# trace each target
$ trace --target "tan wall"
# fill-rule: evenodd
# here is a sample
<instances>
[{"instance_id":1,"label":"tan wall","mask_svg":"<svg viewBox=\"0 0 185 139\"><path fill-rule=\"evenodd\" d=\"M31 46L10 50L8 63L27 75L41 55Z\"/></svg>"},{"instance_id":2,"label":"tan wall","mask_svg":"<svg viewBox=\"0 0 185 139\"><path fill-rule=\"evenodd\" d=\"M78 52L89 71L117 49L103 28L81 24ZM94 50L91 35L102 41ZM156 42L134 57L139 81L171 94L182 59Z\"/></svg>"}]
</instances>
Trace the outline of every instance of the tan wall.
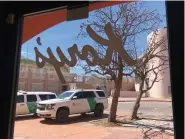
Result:
<instances>
[{"instance_id":1,"label":"tan wall","mask_svg":"<svg viewBox=\"0 0 185 139\"><path fill-rule=\"evenodd\" d=\"M138 93L137 95L136 91L121 91L120 93L120 97L137 97Z\"/></svg>"},{"instance_id":2,"label":"tan wall","mask_svg":"<svg viewBox=\"0 0 185 139\"><path fill-rule=\"evenodd\" d=\"M120 93L120 97L132 97L136 98L137 97L139 93L135 91L121 91ZM144 95L141 97L145 97L145 93Z\"/></svg>"},{"instance_id":3,"label":"tan wall","mask_svg":"<svg viewBox=\"0 0 185 139\"><path fill-rule=\"evenodd\" d=\"M150 97L159 98L165 98L170 96L171 94L171 92L168 92L168 87L172 86L171 85L170 80L170 71L169 66L161 67L166 69L162 71L158 78L160 81L155 83L151 89L150 88L149 93ZM166 37L166 41L167 39L167 29L165 28L161 28L163 29L159 29L157 33L158 33L158 35L156 39L156 41L158 41L164 37ZM158 59L154 59L154 66L155 66L159 65L161 61ZM168 51L166 51L161 54L167 56L168 56ZM154 78L154 74L152 74L148 77L151 79ZM152 34L153 33L149 34L148 38L146 39L150 39ZM159 46L158 51L159 51L164 48L160 47ZM153 63L150 63L148 64L152 66ZM168 45L167 43L169 42L166 42L166 45ZM167 69L166 67L169 67Z\"/></svg>"},{"instance_id":4,"label":"tan wall","mask_svg":"<svg viewBox=\"0 0 185 139\"><path fill-rule=\"evenodd\" d=\"M81 83L77 83L77 85L76 83L77 89L93 89L94 88L92 84Z\"/></svg>"},{"instance_id":5,"label":"tan wall","mask_svg":"<svg viewBox=\"0 0 185 139\"><path fill-rule=\"evenodd\" d=\"M19 90L32 91L49 91L54 92L58 94L61 93L62 89L62 86L56 75L57 74L41 73L25 72L20 72L19 81L19 88L18 88Z\"/></svg>"},{"instance_id":6,"label":"tan wall","mask_svg":"<svg viewBox=\"0 0 185 139\"><path fill-rule=\"evenodd\" d=\"M123 79L122 84L121 91L135 91L135 83L134 79L130 79L126 80L128 79ZM114 81L107 80L106 83L107 89L109 90L114 89Z\"/></svg>"}]
</instances>

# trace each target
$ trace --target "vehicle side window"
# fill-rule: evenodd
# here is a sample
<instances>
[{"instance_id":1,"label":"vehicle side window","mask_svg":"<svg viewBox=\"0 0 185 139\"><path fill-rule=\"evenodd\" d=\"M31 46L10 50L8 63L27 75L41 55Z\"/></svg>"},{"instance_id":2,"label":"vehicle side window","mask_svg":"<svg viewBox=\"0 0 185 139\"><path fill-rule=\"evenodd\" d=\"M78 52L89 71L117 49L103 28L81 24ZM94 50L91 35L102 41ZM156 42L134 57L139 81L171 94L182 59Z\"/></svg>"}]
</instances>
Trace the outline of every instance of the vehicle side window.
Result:
<instances>
[{"instance_id":1,"label":"vehicle side window","mask_svg":"<svg viewBox=\"0 0 185 139\"><path fill-rule=\"evenodd\" d=\"M38 96L41 98L39 99L44 100L55 99L57 97L55 95L51 94L44 94L46 95L42 94Z\"/></svg>"},{"instance_id":2,"label":"vehicle side window","mask_svg":"<svg viewBox=\"0 0 185 139\"><path fill-rule=\"evenodd\" d=\"M96 97L93 91L87 91L83 92L84 99L85 98L92 98Z\"/></svg>"},{"instance_id":3,"label":"vehicle side window","mask_svg":"<svg viewBox=\"0 0 185 139\"><path fill-rule=\"evenodd\" d=\"M18 95L16 98L16 103L24 103L24 95Z\"/></svg>"},{"instance_id":4,"label":"vehicle side window","mask_svg":"<svg viewBox=\"0 0 185 139\"><path fill-rule=\"evenodd\" d=\"M48 98L48 96L46 95L39 95L40 99L43 100L47 100Z\"/></svg>"},{"instance_id":5,"label":"vehicle side window","mask_svg":"<svg viewBox=\"0 0 185 139\"><path fill-rule=\"evenodd\" d=\"M101 97L105 97L105 93L102 91L96 91L100 98Z\"/></svg>"},{"instance_id":6,"label":"vehicle side window","mask_svg":"<svg viewBox=\"0 0 185 139\"><path fill-rule=\"evenodd\" d=\"M83 92L78 92L73 96L77 96L77 99L81 99L85 97L83 97Z\"/></svg>"},{"instance_id":7,"label":"vehicle side window","mask_svg":"<svg viewBox=\"0 0 185 139\"><path fill-rule=\"evenodd\" d=\"M54 95L49 95L49 99L55 99L57 97Z\"/></svg>"},{"instance_id":8,"label":"vehicle side window","mask_svg":"<svg viewBox=\"0 0 185 139\"><path fill-rule=\"evenodd\" d=\"M36 102L37 100L37 99L36 95L27 95L27 102Z\"/></svg>"}]
</instances>

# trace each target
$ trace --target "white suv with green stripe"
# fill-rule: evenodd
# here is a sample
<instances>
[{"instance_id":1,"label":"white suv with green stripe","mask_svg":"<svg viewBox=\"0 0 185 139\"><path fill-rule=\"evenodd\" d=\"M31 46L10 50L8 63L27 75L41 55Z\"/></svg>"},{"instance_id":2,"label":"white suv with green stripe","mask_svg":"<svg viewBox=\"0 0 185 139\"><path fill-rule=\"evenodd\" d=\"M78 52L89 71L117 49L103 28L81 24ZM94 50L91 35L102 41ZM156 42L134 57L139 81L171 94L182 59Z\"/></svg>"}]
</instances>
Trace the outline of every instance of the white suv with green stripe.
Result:
<instances>
[{"instance_id":1,"label":"white suv with green stripe","mask_svg":"<svg viewBox=\"0 0 185 139\"><path fill-rule=\"evenodd\" d=\"M69 90L71 91L66 91L62 93L55 99L43 101L39 102L37 106L37 112L38 116L42 117L46 119L56 119L57 122L63 122L67 120L69 115L76 114L83 114L87 113L94 112L95 116L102 116L105 108L106 110L108 107L108 99L107 99L103 90Z\"/></svg>"},{"instance_id":2,"label":"white suv with green stripe","mask_svg":"<svg viewBox=\"0 0 185 139\"><path fill-rule=\"evenodd\" d=\"M16 116L18 115L35 114L36 114L37 104L35 103L38 103L40 101L52 99L55 99L57 97L55 93L49 92L30 92L20 91L17 93L16 102Z\"/></svg>"}]
</instances>

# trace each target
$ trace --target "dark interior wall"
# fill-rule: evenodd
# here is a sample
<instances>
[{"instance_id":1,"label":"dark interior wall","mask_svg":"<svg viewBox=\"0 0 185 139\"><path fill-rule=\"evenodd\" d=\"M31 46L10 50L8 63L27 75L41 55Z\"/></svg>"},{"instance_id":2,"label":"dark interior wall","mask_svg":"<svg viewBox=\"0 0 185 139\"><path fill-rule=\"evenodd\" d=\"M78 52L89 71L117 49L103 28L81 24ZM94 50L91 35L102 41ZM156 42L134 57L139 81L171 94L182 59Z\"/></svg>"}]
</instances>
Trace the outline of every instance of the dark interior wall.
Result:
<instances>
[{"instance_id":1,"label":"dark interior wall","mask_svg":"<svg viewBox=\"0 0 185 139\"><path fill-rule=\"evenodd\" d=\"M12 2L9 1L5 2L0 2L0 24L1 22L0 31L0 43L1 48L0 61L2 65L0 79L1 83L3 83L1 86L1 92L3 92L1 96L1 100L2 100L1 104L2 108L1 111L3 112L2 117L3 121L1 122L1 126L3 130L0 131L0 138L5 139L12 139L13 137L14 120L15 106L15 98L17 90L18 76L19 67L20 55L20 49L18 41L18 37L20 36L21 26L22 25L18 26L18 22L20 22L20 18L21 18L23 14L26 14L43 10L47 10L52 8L56 8L67 5L67 3L69 4L69 2L45 2L32 2ZM6 21L7 17L9 14L13 14L15 16L13 24L8 24Z\"/></svg>"},{"instance_id":2,"label":"dark interior wall","mask_svg":"<svg viewBox=\"0 0 185 139\"><path fill-rule=\"evenodd\" d=\"M4 113L0 116L3 116L1 124L3 131L1 129L1 136L0 138L6 139L8 138L12 138L13 133L12 135L14 120L14 115L15 109L13 104L14 104L15 93L17 85L17 80L16 80L18 76L16 72L18 68L19 62L19 55L17 55L20 50L20 48L16 47L17 41L16 35L17 37L19 32L18 25L17 27L20 18L20 14L16 13L15 7L7 2L0 2L0 20L1 24L0 29L0 38L1 48L0 53L1 51L0 58L1 64L3 65L1 68L1 72L0 79L1 83L3 83L1 86L1 92L3 92L1 95L1 106L3 106L1 110ZM12 24L8 24L7 20L6 20L9 14L11 14L12 12L15 16L14 23Z\"/></svg>"}]
</instances>

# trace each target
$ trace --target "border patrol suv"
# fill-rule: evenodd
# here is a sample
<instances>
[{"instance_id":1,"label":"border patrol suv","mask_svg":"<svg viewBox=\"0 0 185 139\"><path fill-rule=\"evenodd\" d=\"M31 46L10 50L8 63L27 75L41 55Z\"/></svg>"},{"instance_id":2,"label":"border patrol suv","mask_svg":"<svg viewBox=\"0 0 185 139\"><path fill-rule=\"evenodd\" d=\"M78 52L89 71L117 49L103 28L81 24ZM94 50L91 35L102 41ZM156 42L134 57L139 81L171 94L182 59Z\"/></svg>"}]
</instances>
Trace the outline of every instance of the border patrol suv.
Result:
<instances>
[{"instance_id":1,"label":"border patrol suv","mask_svg":"<svg viewBox=\"0 0 185 139\"><path fill-rule=\"evenodd\" d=\"M85 113L94 112L95 116L102 116L105 108L106 110L108 107L108 100L105 96L105 94L103 90L69 90L71 91L66 91L62 93L58 96L58 98L50 100L40 101L37 106L37 115L46 119L46 120L50 119L54 119L58 122L63 122L67 120L68 120L68 116L74 114L80 114L84 115Z\"/></svg>"},{"instance_id":2,"label":"border patrol suv","mask_svg":"<svg viewBox=\"0 0 185 139\"><path fill-rule=\"evenodd\" d=\"M16 104L16 116L20 115L33 114L36 116L37 103L40 101L52 99L55 99L57 97L55 93L49 92L33 92L19 91L18 93L17 91Z\"/></svg>"}]
</instances>

